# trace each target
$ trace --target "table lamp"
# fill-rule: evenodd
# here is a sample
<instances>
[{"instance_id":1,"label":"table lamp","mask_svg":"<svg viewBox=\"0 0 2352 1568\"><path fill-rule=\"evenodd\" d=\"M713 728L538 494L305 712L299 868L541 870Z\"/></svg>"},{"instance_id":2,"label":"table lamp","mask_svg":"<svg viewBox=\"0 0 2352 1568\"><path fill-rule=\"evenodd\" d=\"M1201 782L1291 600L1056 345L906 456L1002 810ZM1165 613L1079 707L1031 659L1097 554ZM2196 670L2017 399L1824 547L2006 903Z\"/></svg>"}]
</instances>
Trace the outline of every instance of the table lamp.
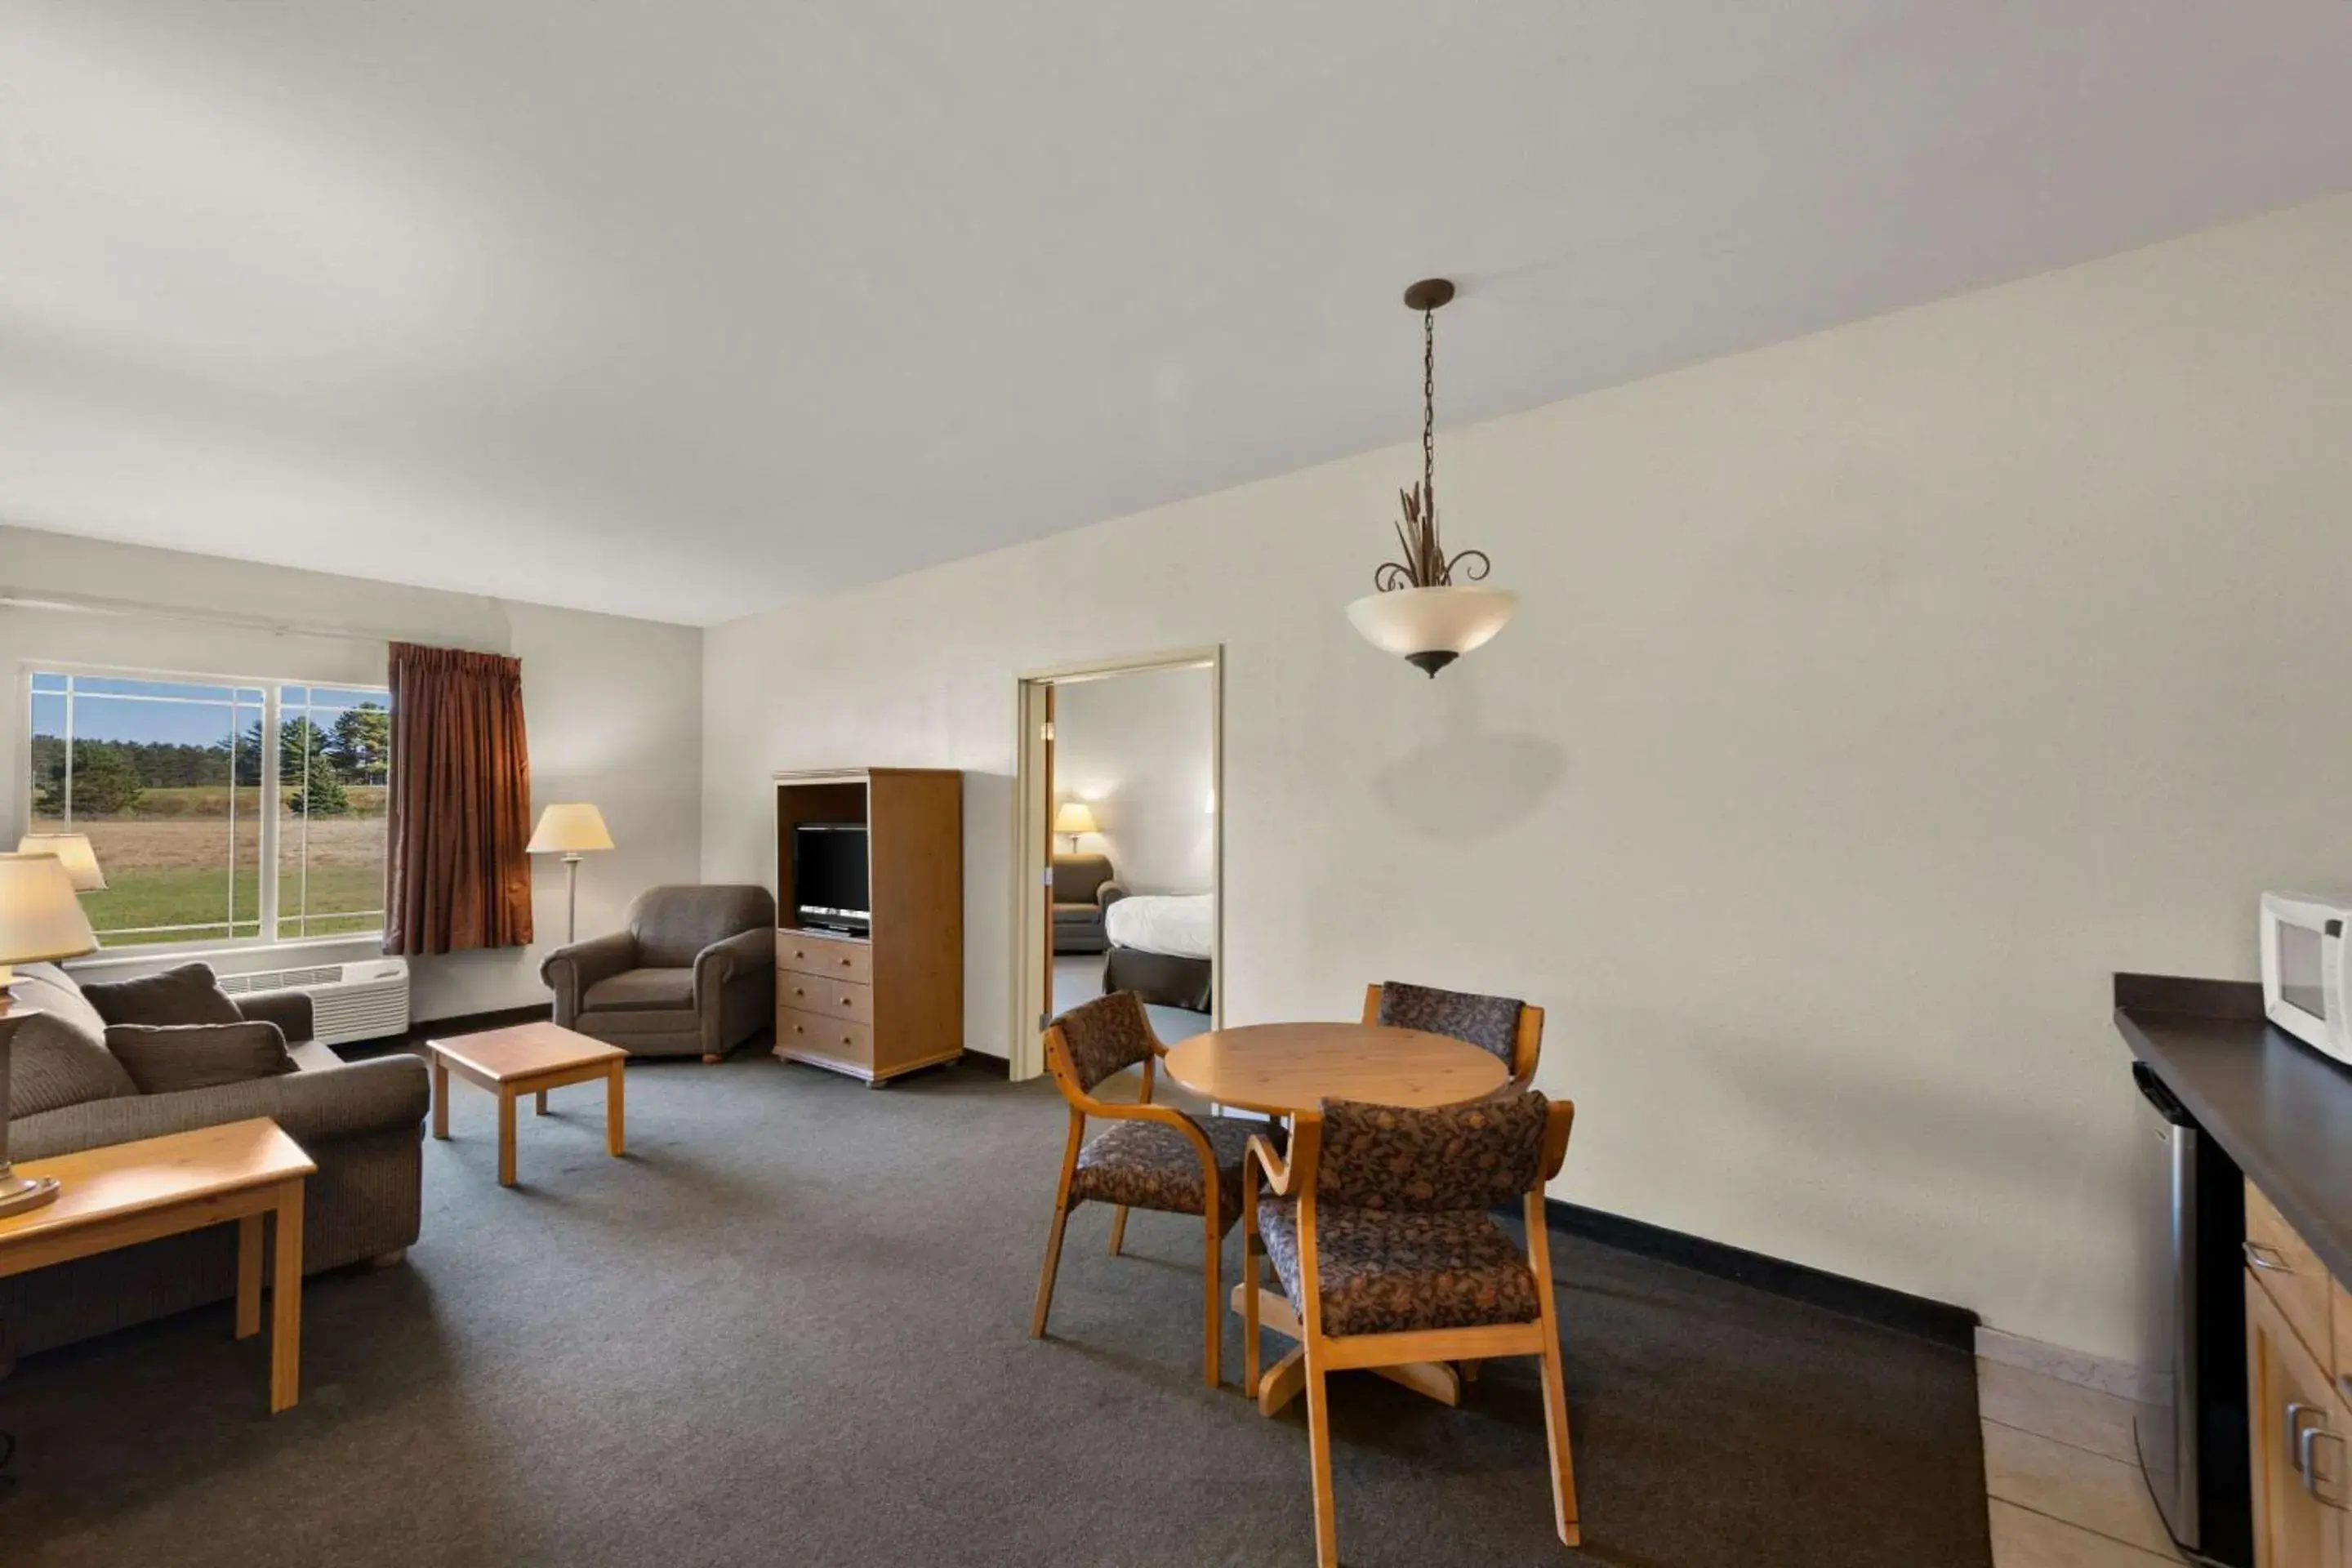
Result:
<instances>
[{"instance_id":1,"label":"table lamp","mask_svg":"<svg viewBox=\"0 0 2352 1568\"><path fill-rule=\"evenodd\" d=\"M1079 801L1072 801L1064 804L1059 809L1054 823L1054 831L1070 836L1070 854L1078 853L1078 838L1080 835L1098 832L1099 828L1088 805Z\"/></svg>"},{"instance_id":2,"label":"table lamp","mask_svg":"<svg viewBox=\"0 0 2352 1568\"><path fill-rule=\"evenodd\" d=\"M17 1177L8 1161L5 1103L13 1034L25 1015L14 1014L8 988L16 963L63 960L94 951L99 943L77 900L73 879L63 860L54 854L0 855L0 1216L37 1207L54 1199L58 1188L55 1179Z\"/></svg>"},{"instance_id":3,"label":"table lamp","mask_svg":"<svg viewBox=\"0 0 2352 1568\"><path fill-rule=\"evenodd\" d=\"M598 809L589 803L551 804L544 808L525 852L532 854L562 853L567 874L567 946L576 940L576 871L583 852L609 850L614 846Z\"/></svg>"},{"instance_id":4,"label":"table lamp","mask_svg":"<svg viewBox=\"0 0 2352 1568\"><path fill-rule=\"evenodd\" d=\"M76 892L104 891L109 888L88 836L81 834L28 834L20 838L16 853L27 855L48 855L59 859L66 867Z\"/></svg>"}]
</instances>

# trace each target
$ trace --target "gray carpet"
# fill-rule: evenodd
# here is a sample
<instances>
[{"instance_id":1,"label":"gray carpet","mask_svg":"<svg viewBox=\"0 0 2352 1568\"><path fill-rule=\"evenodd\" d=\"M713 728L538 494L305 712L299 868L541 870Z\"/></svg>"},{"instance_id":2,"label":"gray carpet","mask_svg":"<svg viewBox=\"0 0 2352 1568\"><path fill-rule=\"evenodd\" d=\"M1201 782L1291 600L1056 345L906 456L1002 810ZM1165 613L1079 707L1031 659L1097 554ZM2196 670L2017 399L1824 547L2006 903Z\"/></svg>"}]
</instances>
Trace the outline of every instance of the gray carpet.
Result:
<instances>
[{"instance_id":1,"label":"gray carpet","mask_svg":"<svg viewBox=\"0 0 2352 1568\"><path fill-rule=\"evenodd\" d=\"M726 1065L640 1063L628 1072L630 1158L604 1155L597 1089L559 1090L555 1119L521 1118L520 1189L497 1188L488 1097L460 1093L452 1143L427 1143L425 1236L404 1268L315 1279L307 1291L304 1402L283 1416L265 1415L266 1339L234 1342L226 1306L29 1360L0 1384L0 1426L19 1436L18 1486L0 1505L0 1560L14 1568L100 1564L275 1565L1116 1564L1311 1564L1313 1558L1302 1406L1267 1422L1238 1393L1239 1329L1228 1327L1228 1388L1199 1382L1197 1232L1184 1220L1138 1215L1126 1259L1104 1256L1108 1211L1085 1208L1073 1222L1049 1340L1024 1333L1064 1122L1053 1091L954 1069L880 1091L747 1053ZM1556 1247L1588 1561L1641 1568L1983 1568L1990 1559L1969 1358L1671 1267L1566 1240ZM1451 1411L1363 1373L1333 1384L1341 1549L1351 1565L1570 1562L1552 1538L1542 1426L1532 1364L1499 1363Z\"/></svg>"},{"instance_id":2,"label":"gray carpet","mask_svg":"<svg viewBox=\"0 0 2352 1568\"><path fill-rule=\"evenodd\" d=\"M1107 958L1101 954L1060 954L1055 956L1051 1011L1056 1016L1102 995ZM1146 1011L1157 1037L1167 1045L1209 1030L1213 1021L1208 1013L1147 1003Z\"/></svg>"}]
</instances>

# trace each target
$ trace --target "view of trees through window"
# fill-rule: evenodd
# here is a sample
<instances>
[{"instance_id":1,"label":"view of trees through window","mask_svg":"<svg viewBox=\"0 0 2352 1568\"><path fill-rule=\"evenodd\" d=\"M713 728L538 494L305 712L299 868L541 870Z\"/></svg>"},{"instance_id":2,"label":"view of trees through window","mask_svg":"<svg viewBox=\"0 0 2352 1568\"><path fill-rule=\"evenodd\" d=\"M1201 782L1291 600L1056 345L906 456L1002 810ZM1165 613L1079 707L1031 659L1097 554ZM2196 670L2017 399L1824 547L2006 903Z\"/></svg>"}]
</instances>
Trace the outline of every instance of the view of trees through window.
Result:
<instances>
[{"instance_id":1,"label":"view of trees through window","mask_svg":"<svg viewBox=\"0 0 2352 1568\"><path fill-rule=\"evenodd\" d=\"M381 930L386 845L385 814L391 767L389 693L383 689L304 685L254 686L42 672L32 678L32 831L88 834L109 886L82 896L85 910L106 947L217 940L290 939ZM272 836L262 831L274 812L275 868L266 867Z\"/></svg>"}]
</instances>

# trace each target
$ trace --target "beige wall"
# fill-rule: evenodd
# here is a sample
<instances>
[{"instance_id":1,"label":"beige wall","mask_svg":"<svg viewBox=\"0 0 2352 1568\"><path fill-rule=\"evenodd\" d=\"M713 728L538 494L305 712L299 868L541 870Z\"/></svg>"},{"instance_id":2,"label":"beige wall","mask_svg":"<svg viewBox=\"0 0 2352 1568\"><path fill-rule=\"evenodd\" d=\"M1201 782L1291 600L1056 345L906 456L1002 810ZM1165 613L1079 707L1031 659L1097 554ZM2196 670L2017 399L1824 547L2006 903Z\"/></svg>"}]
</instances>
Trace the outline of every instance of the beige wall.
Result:
<instances>
[{"instance_id":1,"label":"beige wall","mask_svg":"<svg viewBox=\"0 0 2352 1568\"><path fill-rule=\"evenodd\" d=\"M695 879L698 873L700 630L0 527L0 591L290 622L305 627L356 628L365 637L316 637L221 626L155 613L100 614L0 605L0 671L9 694L0 733L0 827L13 843L28 810L23 671L41 661L311 681L380 684L385 678L385 635L512 653L521 658L536 800L591 799L604 811L618 847L583 863L580 920L583 935L617 928L630 896L653 882ZM535 927L541 942L531 949L419 958L413 968L412 1009L420 1020L544 1002L537 959L563 938L563 880L560 861L535 862ZM320 951L333 958L365 956L380 949L373 940Z\"/></svg>"},{"instance_id":2,"label":"beige wall","mask_svg":"<svg viewBox=\"0 0 2352 1568\"><path fill-rule=\"evenodd\" d=\"M1214 823L1208 807L1213 773L1213 670L1203 667L1136 671L1107 679L1066 683L1055 689L1055 790L1057 799L1088 803L1101 831L1080 837L1080 851L1108 855L1119 881L1134 893L1197 893L1213 891Z\"/></svg>"},{"instance_id":3,"label":"beige wall","mask_svg":"<svg viewBox=\"0 0 2352 1568\"><path fill-rule=\"evenodd\" d=\"M1233 1020L1350 1016L1364 981L1390 975L1524 994L1551 1009L1543 1085L1580 1103L1561 1196L1977 1309L1996 1327L2114 1356L2131 1351L2131 1091L2106 1001L2113 969L2252 976L2254 896L2278 884L2352 885L2352 686L2327 664L2352 589L2352 200L2333 200L1447 434L1440 467L1452 545L1486 547L1524 607L1501 638L1433 682L1359 642L1341 615L1389 543L1388 515L1413 465L1402 447L711 629L706 643L705 874L768 875L767 773L779 767L897 763L968 768L970 1043L1005 1049L1014 671L1095 656L1220 641L1226 645L1226 997ZM1470 292L1453 331L1509 332Z\"/></svg>"}]
</instances>

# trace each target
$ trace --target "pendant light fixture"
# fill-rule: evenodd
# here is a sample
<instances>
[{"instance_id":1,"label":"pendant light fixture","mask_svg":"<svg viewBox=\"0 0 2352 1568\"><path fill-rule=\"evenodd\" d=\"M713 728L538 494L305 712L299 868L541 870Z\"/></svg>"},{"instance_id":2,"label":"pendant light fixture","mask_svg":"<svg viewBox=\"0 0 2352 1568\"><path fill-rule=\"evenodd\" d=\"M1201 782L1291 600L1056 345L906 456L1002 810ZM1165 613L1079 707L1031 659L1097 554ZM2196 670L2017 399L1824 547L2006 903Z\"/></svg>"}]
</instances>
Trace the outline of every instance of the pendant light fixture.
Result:
<instances>
[{"instance_id":1,"label":"pendant light fixture","mask_svg":"<svg viewBox=\"0 0 2352 1568\"><path fill-rule=\"evenodd\" d=\"M1508 592L1470 585L1486 578L1491 564L1484 552L1468 549L1448 558L1442 545L1433 485L1433 314L1455 296L1453 282L1434 278L1416 283L1405 291L1403 303L1423 315L1424 344L1423 476L1415 489L1400 492L1403 518L1395 526L1403 559L1382 563L1374 574L1377 591L1349 605L1348 616L1360 633L1378 648L1399 655L1433 679L1441 668L1491 639L1511 617L1517 597Z\"/></svg>"}]
</instances>

